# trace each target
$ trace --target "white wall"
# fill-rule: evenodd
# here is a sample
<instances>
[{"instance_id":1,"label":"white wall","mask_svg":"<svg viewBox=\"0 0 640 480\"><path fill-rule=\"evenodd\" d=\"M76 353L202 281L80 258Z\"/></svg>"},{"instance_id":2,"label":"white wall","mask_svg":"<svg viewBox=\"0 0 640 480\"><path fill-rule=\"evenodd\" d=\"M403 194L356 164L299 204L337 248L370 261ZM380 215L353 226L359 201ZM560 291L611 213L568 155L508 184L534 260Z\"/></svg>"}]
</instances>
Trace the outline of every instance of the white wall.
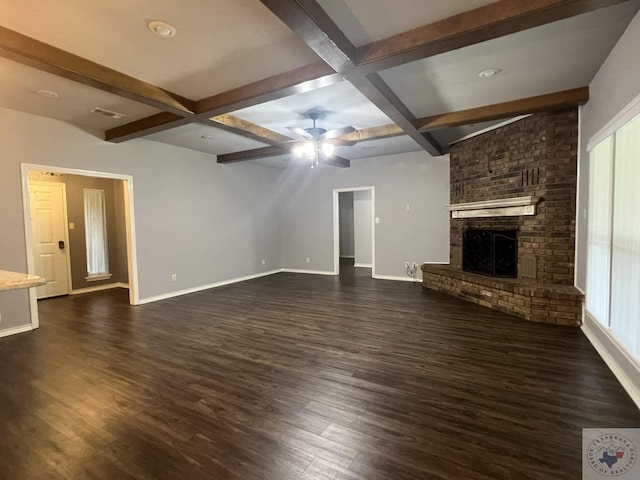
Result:
<instances>
[{"instance_id":1,"label":"white wall","mask_svg":"<svg viewBox=\"0 0 640 480\"><path fill-rule=\"evenodd\" d=\"M586 221L584 213L588 205L588 156L586 149L589 140L593 136L611 120L629 103L640 94L640 62L638 62L638 48L640 44L640 12L634 18L590 84L590 101L580 109L580 131L578 216L577 229L578 248L576 254L576 285L584 290L586 283L586 242L587 238Z\"/></svg>"},{"instance_id":2,"label":"white wall","mask_svg":"<svg viewBox=\"0 0 640 480\"><path fill-rule=\"evenodd\" d=\"M355 253L355 265L364 267L371 266L372 262L372 196L370 190L354 191L353 194L354 239Z\"/></svg>"},{"instance_id":3,"label":"white wall","mask_svg":"<svg viewBox=\"0 0 640 480\"><path fill-rule=\"evenodd\" d=\"M590 84L590 101L580 110L580 133L578 213L577 231L576 274L576 285L584 291L586 284L586 260L587 228L585 214L588 204L588 157L586 147L591 137L599 131L627 105L640 94L640 62L638 62L638 46L640 46L640 12L634 18ZM619 346L609 333L596 322L585 317L584 330L588 337L635 401L640 407L640 368Z\"/></svg>"},{"instance_id":4,"label":"white wall","mask_svg":"<svg viewBox=\"0 0 640 480\"><path fill-rule=\"evenodd\" d=\"M375 225L376 275L406 278L404 261L449 263L449 216L445 207L449 202L449 156L433 158L424 152L407 153L352 161L351 168L343 169L327 166L311 169L303 167L283 171L280 181L281 200L282 258L284 268L332 272L334 263L333 240L333 189L375 186L375 211L381 222Z\"/></svg>"},{"instance_id":5,"label":"white wall","mask_svg":"<svg viewBox=\"0 0 640 480\"><path fill-rule=\"evenodd\" d=\"M0 226L0 269L27 272L22 205L20 162L131 175L133 179L139 285L140 299L162 295L280 268L280 249L279 216L275 199L279 171L255 165L218 165L212 156L147 140L138 140L117 144L108 143L74 127L51 119L0 108ZM0 297L0 331L28 324L30 320L27 291L3 292ZM177 274L177 282L170 281L173 273Z\"/></svg>"}]
</instances>

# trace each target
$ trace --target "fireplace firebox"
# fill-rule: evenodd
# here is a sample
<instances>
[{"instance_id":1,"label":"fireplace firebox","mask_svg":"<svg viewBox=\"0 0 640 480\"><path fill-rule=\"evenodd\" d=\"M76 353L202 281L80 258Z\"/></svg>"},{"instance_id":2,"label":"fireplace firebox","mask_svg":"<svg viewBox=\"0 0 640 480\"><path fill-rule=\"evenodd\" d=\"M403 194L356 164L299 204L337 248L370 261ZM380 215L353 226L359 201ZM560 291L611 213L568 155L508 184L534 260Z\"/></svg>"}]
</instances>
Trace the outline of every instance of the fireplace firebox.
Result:
<instances>
[{"instance_id":1,"label":"fireplace firebox","mask_svg":"<svg viewBox=\"0 0 640 480\"><path fill-rule=\"evenodd\" d=\"M508 277L512 278L517 276L517 249L516 230L502 231L495 230L469 229L463 233L463 271L498 277Z\"/></svg>"}]
</instances>

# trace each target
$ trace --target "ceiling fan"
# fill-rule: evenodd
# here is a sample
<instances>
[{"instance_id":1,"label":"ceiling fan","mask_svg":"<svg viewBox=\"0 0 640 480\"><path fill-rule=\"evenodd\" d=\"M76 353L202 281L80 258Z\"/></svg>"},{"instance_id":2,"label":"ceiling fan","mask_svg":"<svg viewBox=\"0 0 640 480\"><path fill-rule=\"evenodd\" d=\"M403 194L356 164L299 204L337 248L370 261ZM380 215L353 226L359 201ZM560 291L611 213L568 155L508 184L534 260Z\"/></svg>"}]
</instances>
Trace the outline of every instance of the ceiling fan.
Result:
<instances>
[{"instance_id":1,"label":"ceiling fan","mask_svg":"<svg viewBox=\"0 0 640 480\"><path fill-rule=\"evenodd\" d=\"M329 158L333 155L335 145L346 146L353 146L355 142L339 140L331 140L344 135L355 131L355 128L351 126L329 130L316 126L316 122L320 115L316 112L310 112L309 117L313 123L312 127L304 129L297 127L286 127L291 131L304 139L304 140L296 145L292 150L298 157L308 159L311 163L311 169L318 165L320 158Z\"/></svg>"}]
</instances>

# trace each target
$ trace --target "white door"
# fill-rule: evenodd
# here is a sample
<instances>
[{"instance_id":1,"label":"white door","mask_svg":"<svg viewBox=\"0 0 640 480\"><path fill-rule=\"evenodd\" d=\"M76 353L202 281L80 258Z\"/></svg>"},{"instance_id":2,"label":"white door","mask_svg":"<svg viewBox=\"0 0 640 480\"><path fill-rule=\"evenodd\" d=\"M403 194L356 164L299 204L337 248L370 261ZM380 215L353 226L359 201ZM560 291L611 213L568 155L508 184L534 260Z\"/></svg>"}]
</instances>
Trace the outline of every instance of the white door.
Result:
<instances>
[{"instance_id":1,"label":"white door","mask_svg":"<svg viewBox=\"0 0 640 480\"><path fill-rule=\"evenodd\" d=\"M35 266L35 274L47 279L47 284L37 288L37 299L67 294L69 293L69 275L68 242L66 232L66 196L65 185L61 183L41 182L30 181L29 186L32 232L33 238Z\"/></svg>"}]
</instances>

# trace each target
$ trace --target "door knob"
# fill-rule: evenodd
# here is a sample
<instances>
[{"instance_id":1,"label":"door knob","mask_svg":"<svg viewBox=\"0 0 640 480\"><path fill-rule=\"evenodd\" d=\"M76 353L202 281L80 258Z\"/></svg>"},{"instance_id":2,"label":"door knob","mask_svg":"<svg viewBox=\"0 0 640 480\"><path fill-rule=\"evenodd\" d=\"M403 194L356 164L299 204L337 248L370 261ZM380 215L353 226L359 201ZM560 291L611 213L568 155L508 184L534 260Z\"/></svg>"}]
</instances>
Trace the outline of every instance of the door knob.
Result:
<instances>
[{"instance_id":1,"label":"door knob","mask_svg":"<svg viewBox=\"0 0 640 480\"><path fill-rule=\"evenodd\" d=\"M65 247L64 241L59 241L58 243L59 249L63 250Z\"/></svg>"}]
</instances>

